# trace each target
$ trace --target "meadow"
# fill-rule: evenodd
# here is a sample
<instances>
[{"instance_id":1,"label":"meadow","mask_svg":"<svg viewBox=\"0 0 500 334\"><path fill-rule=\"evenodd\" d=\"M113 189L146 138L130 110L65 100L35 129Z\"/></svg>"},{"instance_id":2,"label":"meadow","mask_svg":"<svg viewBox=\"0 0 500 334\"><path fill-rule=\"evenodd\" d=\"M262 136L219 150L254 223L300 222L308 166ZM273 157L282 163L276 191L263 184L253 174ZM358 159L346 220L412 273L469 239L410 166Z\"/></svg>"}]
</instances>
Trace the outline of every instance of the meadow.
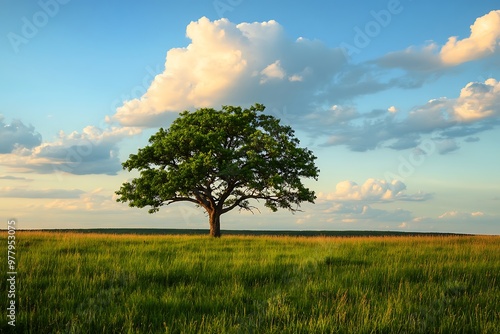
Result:
<instances>
[{"instance_id":1,"label":"meadow","mask_svg":"<svg viewBox=\"0 0 500 334\"><path fill-rule=\"evenodd\" d=\"M218 240L202 235L137 235L119 234L32 232L23 231L16 234L17 258L17 309L16 333L498 333L500 329L500 236L390 236L360 237L243 236L225 235ZM12 329L2 314L0 332L10 333ZM1 248L7 250L6 233L2 232ZM2 294L8 289L4 278L0 283ZM1 297L3 313L8 306Z\"/></svg>"}]
</instances>

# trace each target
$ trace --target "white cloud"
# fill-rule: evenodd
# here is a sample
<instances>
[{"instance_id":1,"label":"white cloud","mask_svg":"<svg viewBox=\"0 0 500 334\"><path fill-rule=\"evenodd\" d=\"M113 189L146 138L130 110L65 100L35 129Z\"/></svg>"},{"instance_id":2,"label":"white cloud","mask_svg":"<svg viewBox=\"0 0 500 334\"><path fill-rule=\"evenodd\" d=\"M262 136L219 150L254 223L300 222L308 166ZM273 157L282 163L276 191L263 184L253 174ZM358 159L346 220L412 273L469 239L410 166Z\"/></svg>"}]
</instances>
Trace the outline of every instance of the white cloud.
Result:
<instances>
[{"instance_id":1,"label":"white cloud","mask_svg":"<svg viewBox=\"0 0 500 334\"><path fill-rule=\"evenodd\" d=\"M306 210L308 216L295 221L309 228L317 228L314 222L327 222L326 226L322 225L322 228L332 229L363 229L367 230L380 229L402 229L402 225L413 220L413 213L403 208L398 208L387 210L380 208L390 203L393 207L397 201L428 201L432 196L426 193L406 194L406 184L397 180L390 182L371 178L361 184L348 180L337 183L334 193L319 193L315 206Z\"/></svg>"},{"instance_id":2,"label":"white cloud","mask_svg":"<svg viewBox=\"0 0 500 334\"><path fill-rule=\"evenodd\" d=\"M290 82L299 81L303 81L304 77L300 75L296 74L293 75L288 78Z\"/></svg>"},{"instance_id":3,"label":"white cloud","mask_svg":"<svg viewBox=\"0 0 500 334\"><path fill-rule=\"evenodd\" d=\"M453 109L453 113L456 119L463 122L471 122L488 118L500 116L500 82L492 78L489 78L484 83L478 82L470 82L462 89Z\"/></svg>"},{"instance_id":4,"label":"white cloud","mask_svg":"<svg viewBox=\"0 0 500 334\"><path fill-rule=\"evenodd\" d=\"M108 121L114 121L126 126L146 126L155 127L173 112L204 107L217 107L221 105L263 103L269 108L285 105L293 106L298 113L304 113L314 93L331 85L332 77L347 63L340 48L332 49L317 41L311 41L301 38L294 41L287 37L282 26L275 21L233 24L226 19L211 21L204 17L189 24L186 30L186 36L192 41L187 47L172 49L167 52L164 71L156 76L148 90L142 97L125 102Z\"/></svg>"},{"instance_id":5,"label":"white cloud","mask_svg":"<svg viewBox=\"0 0 500 334\"><path fill-rule=\"evenodd\" d=\"M471 32L469 37L460 40L455 36L449 38L446 44L441 47L433 42L429 43L425 46L420 48L412 46L402 51L388 53L374 62L384 68L400 68L413 73L436 73L450 67L457 66L466 62L477 60L497 53L500 45L500 10L496 10L476 19L476 20L470 27Z\"/></svg>"},{"instance_id":6,"label":"white cloud","mask_svg":"<svg viewBox=\"0 0 500 334\"><path fill-rule=\"evenodd\" d=\"M500 10L496 10L478 18L470 28L471 32L469 37L460 40L456 37L450 37L445 45L441 49L440 56L444 64L449 65L455 65L488 56L496 52L500 44Z\"/></svg>"},{"instance_id":7,"label":"white cloud","mask_svg":"<svg viewBox=\"0 0 500 334\"><path fill-rule=\"evenodd\" d=\"M459 214L458 211L449 211L444 213L437 217L441 219L446 218L455 217Z\"/></svg>"},{"instance_id":8,"label":"white cloud","mask_svg":"<svg viewBox=\"0 0 500 334\"><path fill-rule=\"evenodd\" d=\"M421 201L428 200L431 196L430 194L422 193L418 193L410 195L406 194L406 185L402 182L395 179L390 182L383 180L379 180L371 178L365 181L362 185L358 185L356 182L348 180L344 181L338 183L334 192L330 193L318 193L318 200L335 201L335 202L342 201L386 202L393 201ZM340 210L346 207L342 206L337 206L333 205L332 210ZM359 209L356 205L355 207Z\"/></svg>"},{"instance_id":9,"label":"white cloud","mask_svg":"<svg viewBox=\"0 0 500 334\"><path fill-rule=\"evenodd\" d=\"M391 113L395 113L399 111L399 109L398 109L394 106L392 106L388 108L388 111Z\"/></svg>"},{"instance_id":10,"label":"white cloud","mask_svg":"<svg viewBox=\"0 0 500 334\"><path fill-rule=\"evenodd\" d=\"M156 76L148 90L141 98L127 101L119 108L113 118L125 125L151 125L154 120L160 119L163 113L171 111L180 111L194 107L206 107L215 105L222 91L226 91L237 79L248 66L247 61L243 56L240 45L247 39L235 26L226 19L222 19L212 23L205 17L196 22L191 22L187 27L185 35L193 41L188 47L171 49L167 53L164 72ZM266 29L273 29L271 22Z\"/></svg>"},{"instance_id":11,"label":"white cloud","mask_svg":"<svg viewBox=\"0 0 500 334\"><path fill-rule=\"evenodd\" d=\"M261 78L260 83L263 84L272 79L282 79L284 78L286 74L281 65L279 59L262 70L260 73L262 77ZM299 81L301 80L297 80L295 81Z\"/></svg>"}]
</instances>

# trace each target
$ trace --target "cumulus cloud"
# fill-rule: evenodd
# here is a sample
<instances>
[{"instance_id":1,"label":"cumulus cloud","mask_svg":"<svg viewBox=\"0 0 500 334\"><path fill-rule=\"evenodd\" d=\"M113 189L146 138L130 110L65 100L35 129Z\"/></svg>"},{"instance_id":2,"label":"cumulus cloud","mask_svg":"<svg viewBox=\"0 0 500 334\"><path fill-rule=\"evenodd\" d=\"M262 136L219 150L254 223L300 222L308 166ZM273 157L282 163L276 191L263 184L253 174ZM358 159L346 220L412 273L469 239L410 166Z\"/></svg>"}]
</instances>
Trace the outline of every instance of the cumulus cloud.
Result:
<instances>
[{"instance_id":1,"label":"cumulus cloud","mask_svg":"<svg viewBox=\"0 0 500 334\"><path fill-rule=\"evenodd\" d=\"M284 78L285 76L285 72L281 66L280 62L278 59L277 61L271 64L265 68L260 72L261 76L260 84L263 84L272 79L276 79L280 80Z\"/></svg>"},{"instance_id":2,"label":"cumulus cloud","mask_svg":"<svg viewBox=\"0 0 500 334\"><path fill-rule=\"evenodd\" d=\"M18 148L11 153L3 156L1 164L10 168L11 170L21 172L36 172L44 174L51 173L67 173L80 175L87 174L105 174L114 175L121 169L121 165L118 155L118 150L117 143L124 138L140 133L140 129L134 128L120 127L103 130L93 126L87 126L80 132L74 132L67 134L61 131L57 139L52 142L45 142L32 148Z\"/></svg>"},{"instance_id":3,"label":"cumulus cloud","mask_svg":"<svg viewBox=\"0 0 500 334\"><path fill-rule=\"evenodd\" d=\"M164 71L156 76L146 93L140 98L127 101L107 120L127 126L146 126L155 127L172 112L203 107L211 107L229 104L251 104L259 102L271 107L284 104L294 106L302 112L314 94L330 85L333 77L347 63L340 48L332 49L317 41L312 41L302 38L293 41L287 37L282 26L275 21L234 24L226 19L211 21L204 17L187 25L186 36L192 41L187 47L171 49L167 53Z\"/></svg>"},{"instance_id":4,"label":"cumulus cloud","mask_svg":"<svg viewBox=\"0 0 500 334\"><path fill-rule=\"evenodd\" d=\"M471 122L484 119L496 117L500 116L500 82L492 78L489 78L484 83L480 82L470 82L462 89L453 109L453 114L456 119L462 122Z\"/></svg>"},{"instance_id":5,"label":"cumulus cloud","mask_svg":"<svg viewBox=\"0 0 500 334\"><path fill-rule=\"evenodd\" d=\"M417 72L424 73L435 72L467 62L483 58L497 53L500 45L500 10L496 10L476 19L476 20L470 27L471 32L469 37L460 40L455 36L450 37L445 45L440 46L433 42L421 48L412 46L402 51L398 51L387 54L373 62L384 68L400 68L410 72Z\"/></svg>"},{"instance_id":6,"label":"cumulus cloud","mask_svg":"<svg viewBox=\"0 0 500 334\"><path fill-rule=\"evenodd\" d=\"M388 111L392 113L395 113L399 111L395 106L392 106L388 108Z\"/></svg>"},{"instance_id":7,"label":"cumulus cloud","mask_svg":"<svg viewBox=\"0 0 500 334\"><path fill-rule=\"evenodd\" d=\"M356 182L348 180L344 181L338 183L334 192L328 193L319 193L317 199L331 201L354 201L377 202L400 201L424 201L431 198L431 194L424 193L420 193L409 195L406 192L406 185L401 181L395 179L391 181L381 180L370 178L365 181L362 185L358 185Z\"/></svg>"},{"instance_id":8,"label":"cumulus cloud","mask_svg":"<svg viewBox=\"0 0 500 334\"><path fill-rule=\"evenodd\" d=\"M398 229L404 223L410 221L414 218L412 212L401 208L389 209L389 210L381 208L382 206L389 205L393 206L398 202L416 201L421 202L432 199L432 194L420 192L412 194L407 193L405 184L398 180L389 181L370 178L360 185L348 179L337 184L334 191L327 193L318 193L318 198L315 206L314 213L309 213L311 220L326 222L332 227L341 229L345 228L368 229ZM300 223L307 224L307 220L301 220Z\"/></svg>"},{"instance_id":9,"label":"cumulus cloud","mask_svg":"<svg viewBox=\"0 0 500 334\"><path fill-rule=\"evenodd\" d=\"M447 43L441 48L440 57L444 64L449 65L455 65L484 57L492 54L497 51L500 45L500 10L496 10L478 18L470 28L470 36L461 40L454 36L449 38Z\"/></svg>"},{"instance_id":10,"label":"cumulus cloud","mask_svg":"<svg viewBox=\"0 0 500 334\"><path fill-rule=\"evenodd\" d=\"M0 154L10 153L18 148L32 148L40 144L42 139L40 134L36 132L34 126L27 126L18 120L13 120L11 124L6 124L4 121L4 117L0 114Z\"/></svg>"}]
</instances>

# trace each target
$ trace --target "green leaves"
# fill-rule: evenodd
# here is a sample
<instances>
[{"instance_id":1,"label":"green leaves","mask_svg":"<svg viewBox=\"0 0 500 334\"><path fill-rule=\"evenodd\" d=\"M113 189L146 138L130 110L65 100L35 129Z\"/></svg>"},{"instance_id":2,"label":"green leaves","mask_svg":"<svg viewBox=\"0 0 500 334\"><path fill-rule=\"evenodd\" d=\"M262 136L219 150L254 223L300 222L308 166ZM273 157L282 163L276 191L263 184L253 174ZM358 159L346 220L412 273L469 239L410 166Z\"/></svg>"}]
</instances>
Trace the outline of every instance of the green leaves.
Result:
<instances>
[{"instance_id":1,"label":"green leaves","mask_svg":"<svg viewBox=\"0 0 500 334\"><path fill-rule=\"evenodd\" d=\"M312 178L317 179L319 171L313 162L316 158L310 150L299 147L299 140L295 138L293 129L280 124L279 120L272 116L263 114L265 107L260 104L256 104L247 109L233 106L223 106L221 110L203 108L193 112L183 111L167 130L162 128L150 138L149 145L130 155L128 160L123 163L123 168L129 171L136 169L141 172L139 177L123 184L120 190L116 192L119 196L118 201L129 202L130 206L140 207L151 206L150 212L157 212L160 206L182 200L186 200L199 204L208 211L215 210L221 214L236 208L251 210L249 199L263 199L267 207L274 211L280 208L297 211L302 201L314 202L315 196L313 192L303 186L302 178Z\"/></svg>"}]
</instances>

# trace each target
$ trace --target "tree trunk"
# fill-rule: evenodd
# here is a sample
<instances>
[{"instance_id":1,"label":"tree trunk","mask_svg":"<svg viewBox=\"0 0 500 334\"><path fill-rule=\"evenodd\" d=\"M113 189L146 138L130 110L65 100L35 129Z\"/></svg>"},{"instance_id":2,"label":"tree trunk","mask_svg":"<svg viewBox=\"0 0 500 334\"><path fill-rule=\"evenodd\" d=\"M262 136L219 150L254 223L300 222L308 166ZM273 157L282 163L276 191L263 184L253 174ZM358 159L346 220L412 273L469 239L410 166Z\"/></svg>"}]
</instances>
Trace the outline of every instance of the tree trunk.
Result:
<instances>
[{"instance_id":1,"label":"tree trunk","mask_svg":"<svg viewBox=\"0 0 500 334\"><path fill-rule=\"evenodd\" d=\"M218 238L221 236L220 227L220 218L221 214L218 210L214 210L210 212L209 213L210 235L210 236Z\"/></svg>"}]
</instances>

